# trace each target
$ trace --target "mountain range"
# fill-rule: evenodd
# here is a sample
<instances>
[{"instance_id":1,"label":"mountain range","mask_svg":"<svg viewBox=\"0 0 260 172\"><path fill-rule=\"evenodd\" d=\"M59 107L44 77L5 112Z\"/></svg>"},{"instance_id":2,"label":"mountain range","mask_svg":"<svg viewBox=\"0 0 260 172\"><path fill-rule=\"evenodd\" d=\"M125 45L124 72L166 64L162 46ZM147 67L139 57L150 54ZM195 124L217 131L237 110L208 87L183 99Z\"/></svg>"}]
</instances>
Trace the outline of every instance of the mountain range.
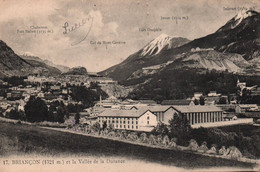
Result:
<instances>
[{"instance_id":1,"label":"mountain range","mask_svg":"<svg viewBox=\"0 0 260 172\"><path fill-rule=\"evenodd\" d=\"M20 55L21 58L25 60L32 65L34 69L33 68L33 73L43 74L52 75L57 75L61 74L61 71L57 68L53 66L51 66L45 63L45 61L38 57L34 56Z\"/></svg>"},{"instance_id":2,"label":"mountain range","mask_svg":"<svg viewBox=\"0 0 260 172\"><path fill-rule=\"evenodd\" d=\"M17 55L4 41L0 40L0 78L14 76L25 76L30 74L51 75L58 75L64 72L64 73L69 71L71 69L68 67L60 65L56 65L50 61L46 60L42 60L41 58L31 55L24 54L22 55Z\"/></svg>"},{"instance_id":3,"label":"mountain range","mask_svg":"<svg viewBox=\"0 0 260 172\"><path fill-rule=\"evenodd\" d=\"M182 98L195 91L200 91L203 89L210 89L218 91L223 88L229 88L229 90L220 90L228 94L235 86L235 81L237 76L245 76L250 78L254 81L250 76L260 76L260 13L250 10L248 11L242 11L227 22L213 33L197 39L189 40L186 38L170 36L164 33L149 42L145 46L135 53L126 58L123 62L109 68L99 73L100 75L109 77L119 82L120 84L134 88L132 95L137 94L142 97L149 97L153 92L162 99L165 98L176 98L176 96L168 97L168 95L179 94L177 97ZM76 67L71 69L60 65L56 65L51 62L32 55L18 55L4 42L0 40L0 77L14 76L15 75L22 76L34 73L45 75L74 74L81 74L85 75L87 72L85 68Z\"/></svg>"},{"instance_id":4,"label":"mountain range","mask_svg":"<svg viewBox=\"0 0 260 172\"><path fill-rule=\"evenodd\" d=\"M110 77L125 85L137 85L144 82L148 82L149 78L153 78L153 75L158 75L161 71L166 70L180 69L184 67L189 69L193 69L197 72L216 70L217 71L226 71L233 73L248 75L259 75L260 73L260 22L260 13L250 10L248 11L242 11L231 19L225 25L221 27L214 33L191 41L185 38L178 38L162 34L137 52L131 55L122 62L104 71L100 72L100 74Z\"/></svg>"},{"instance_id":5,"label":"mountain range","mask_svg":"<svg viewBox=\"0 0 260 172\"><path fill-rule=\"evenodd\" d=\"M25 75L27 74L34 69L34 66L25 60L20 57L16 54L14 52L10 47L6 45L6 43L0 40L0 77L12 76L17 75Z\"/></svg>"}]
</instances>

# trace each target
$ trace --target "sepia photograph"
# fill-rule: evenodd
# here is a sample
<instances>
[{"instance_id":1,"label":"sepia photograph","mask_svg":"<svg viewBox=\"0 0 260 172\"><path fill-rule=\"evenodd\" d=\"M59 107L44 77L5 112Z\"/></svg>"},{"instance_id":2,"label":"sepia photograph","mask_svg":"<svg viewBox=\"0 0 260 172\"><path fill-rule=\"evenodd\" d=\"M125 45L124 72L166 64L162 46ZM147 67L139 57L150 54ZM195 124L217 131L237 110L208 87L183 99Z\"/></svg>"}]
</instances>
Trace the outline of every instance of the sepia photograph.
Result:
<instances>
[{"instance_id":1,"label":"sepia photograph","mask_svg":"<svg viewBox=\"0 0 260 172\"><path fill-rule=\"evenodd\" d=\"M72 171L79 172L144 172L227 171L260 171L260 0L106 0L0 0L0 172L68 172Z\"/></svg>"}]
</instances>

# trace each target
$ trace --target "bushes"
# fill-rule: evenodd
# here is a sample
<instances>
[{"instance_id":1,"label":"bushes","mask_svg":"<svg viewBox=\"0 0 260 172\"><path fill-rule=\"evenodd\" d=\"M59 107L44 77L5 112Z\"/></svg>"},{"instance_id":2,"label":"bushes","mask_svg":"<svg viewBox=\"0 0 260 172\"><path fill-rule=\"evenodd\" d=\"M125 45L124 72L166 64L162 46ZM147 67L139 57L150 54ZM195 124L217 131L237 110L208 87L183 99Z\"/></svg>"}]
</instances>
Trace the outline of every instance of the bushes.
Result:
<instances>
[{"instance_id":1,"label":"bushes","mask_svg":"<svg viewBox=\"0 0 260 172\"><path fill-rule=\"evenodd\" d=\"M257 130L255 134L251 134L251 136L246 136L244 135L249 135L246 129L244 129L245 133L241 133L241 132L236 130L237 128L238 127L233 127L236 129L229 131L225 131L224 129L214 128L205 129L207 128L192 129L191 135L199 144L203 142L203 141L207 141L208 145L216 144L217 143L219 145L214 145L216 149L220 149L220 154L225 150L224 147L221 148L220 146L225 146L226 148L232 146L236 146L243 154L244 155L250 158L255 158L260 156L260 149L259 145L260 141L260 137L256 134ZM214 153L214 150L210 152Z\"/></svg>"},{"instance_id":2,"label":"bushes","mask_svg":"<svg viewBox=\"0 0 260 172\"><path fill-rule=\"evenodd\" d=\"M157 138L157 144L162 144L163 139L162 136L163 135L158 135Z\"/></svg>"},{"instance_id":3,"label":"bushes","mask_svg":"<svg viewBox=\"0 0 260 172\"><path fill-rule=\"evenodd\" d=\"M238 159L242 157L242 153L238 150L239 149L234 146L232 146L230 147L225 151L227 152L223 155L226 156L228 158L237 160Z\"/></svg>"},{"instance_id":4,"label":"bushes","mask_svg":"<svg viewBox=\"0 0 260 172\"><path fill-rule=\"evenodd\" d=\"M128 134L127 139L131 141L137 141L138 139L137 133L133 132L132 132Z\"/></svg>"},{"instance_id":5,"label":"bushes","mask_svg":"<svg viewBox=\"0 0 260 172\"><path fill-rule=\"evenodd\" d=\"M237 147L233 146L230 146L227 150L224 145L217 152L217 148L218 149L216 144L212 144L210 149L207 147L208 143L205 141L202 142L200 146L199 146L198 142L194 139L190 140L187 147L178 145L175 143L179 140L175 137L170 139L168 135L162 136L163 135L158 135L156 136L150 133L151 134L143 133L139 133L131 131L120 130L114 131L116 130L111 130L107 128L101 130L100 124L97 122L90 126L78 125L76 125L72 128L76 131L81 131L94 134L95 135L99 134L100 135L109 137L114 138L118 138L121 140L127 140L133 142L137 142L137 141L141 143L163 147L185 151L189 151L198 152L206 154L211 154L216 155L218 154L229 159L234 159L236 160L242 157L242 154ZM228 133L227 136L229 136Z\"/></svg>"},{"instance_id":6,"label":"bushes","mask_svg":"<svg viewBox=\"0 0 260 172\"><path fill-rule=\"evenodd\" d=\"M100 124L97 122L95 123L91 126L91 130L95 132L99 132L100 130Z\"/></svg>"},{"instance_id":7,"label":"bushes","mask_svg":"<svg viewBox=\"0 0 260 172\"><path fill-rule=\"evenodd\" d=\"M205 151L209 154L217 154L217 146L214 144L213 144L210 149L211 150Z\"/></svg>"},{"instance_id":8,"label":"bushes","mask_svg":"<svg viewBox=\"0 0 260 172\"><path fill-rule=\"evenodd\" d=\"M170 147L174 147L175 148L177 146L176 141L176 139L172 138L171 141L170 141L168 146Z\"/></svg>"},{"instance_id":9,"label":"bushes","mask_svg":"<svg viewBox=\"0 0 260 172\"><path fill-rule=\"evenodd\" d=\"M108 136L111 137L115 137L116 133L113 131L112 131L108 133Z\"/></svg>"},{"instance_id":10,"label":"bushes","mask_svg":"<svg viewBox=\"0 0 260 172\"><path fill-rule=\"evenodd\" d=\"M149 136L148 143L152 145L156 145L157 144L157 140L156 136L155 136L152 134Z\"/></svg>"},{"instance_id":11,"label":"bushes","mask_svg":"<svg viewBox=\"0 0 260 172\"><path fill-rule=\"evenodd\" d=\"M146 133L141 133L140 138L139 136L139 140L143 143L148 143L148 139Z\"/></svg>"},{"instance_id":12,"label":"bushes","mask_svg":"<svg viewBox=\"0 0 260 172\"><path fill-rule=\"evenodd\" d=\"M25 119L25 115L24 112L20 111L19 111L16 109L12 109L11 111L6 113L6 117L12 119L24 120Z\"/></svg>"},{"instance_id":13,"label":"bushes","mask_svg":"<svg viewBox=\"0 0 260 172\"><path fill-rule=\"evenodd\" d=\"M191 139L189 142L189 146L188 146L191 151L197 151L199 147L197 142L195 141L197 140Z\"/></svg>"},{"instance_id":14,"label":"bushes","mask_svg":"<svg viewBox=\"0 0 260 172\"><path fill-rule=\"evenodd\" d=\"M207 142L205 140L198 149L199 152L207 152L209 150L207 146Z\"/></svg>"},{"instance_id":15,"label":"bushes","mask_svg":"<svg viewBox=\"0 0 260 172\"><path fill-rule=\"evenodd\" d=\"M168 146L170 142L169 138L166 134L163 138L162 143L164 146Z\"/></svg>"}]
</instances>

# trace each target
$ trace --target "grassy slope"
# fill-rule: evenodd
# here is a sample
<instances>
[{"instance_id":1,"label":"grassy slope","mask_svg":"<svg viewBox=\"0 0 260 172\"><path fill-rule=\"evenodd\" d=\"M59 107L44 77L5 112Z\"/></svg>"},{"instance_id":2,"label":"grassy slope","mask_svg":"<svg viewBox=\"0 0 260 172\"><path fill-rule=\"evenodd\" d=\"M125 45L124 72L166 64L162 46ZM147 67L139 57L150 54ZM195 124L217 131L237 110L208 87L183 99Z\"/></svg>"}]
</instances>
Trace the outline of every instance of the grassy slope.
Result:
<instances>
[{"instance_id":1,"label":"grassy slope","mask_svg":"<svg viewBox=\"0 0 260 172\"><path fill-rule=\"evenodd\" d=\"M185 152L164 150L165 149L152 148L120 142L116 141L90 137L56 131L52 131L45 129L39 128L35 126L11 124L9 123L0 122L0 156L16 155L33 154L37 154L49 156L62 156L66 155L87 156L117 156L140 160L176 166L178 167L193 168L220 167L244 167L250 168L254 166L251 164L234 161L215 158Z\"/></svg>"}]
</instances>

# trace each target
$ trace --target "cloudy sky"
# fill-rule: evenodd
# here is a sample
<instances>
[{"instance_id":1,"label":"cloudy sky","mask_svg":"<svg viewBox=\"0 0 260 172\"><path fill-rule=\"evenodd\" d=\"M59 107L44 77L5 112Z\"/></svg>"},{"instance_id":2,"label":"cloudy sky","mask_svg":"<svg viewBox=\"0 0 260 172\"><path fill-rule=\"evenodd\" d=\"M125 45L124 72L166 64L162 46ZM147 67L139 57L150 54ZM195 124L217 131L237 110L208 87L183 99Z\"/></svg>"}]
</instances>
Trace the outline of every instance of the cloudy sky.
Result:
<instances>
[{"instance_id":1,"label":"cloudy sky","mask_svg":"<svg viewBox=\"0 0 260 172\"><path fill-rule=\"evenodd\" d=\"M172 0L78 0L46 0L42 1L38 0L0 0L0 39L7 43L17 54L27 54L50 60L55 63L71 67L78 66L82 66L86 67L88 71L95 72L101 71L126 59L128 56L142 48L150 41L163 33L177 37L185 37L191 40L201 37L214 32L243 9L248 9L250 8L259 12L260 0ZM162 17L171 17L170 20L163 20ZM71 31L71 27L77 25L77 28ZM155 30L145 31L143 30L148 28ZM181 18L176 21L173 17ZM113 41L120 42L113 45ZM107 42L112 44L104 44L103 41Z\"/></svg>"}]
</instances>

